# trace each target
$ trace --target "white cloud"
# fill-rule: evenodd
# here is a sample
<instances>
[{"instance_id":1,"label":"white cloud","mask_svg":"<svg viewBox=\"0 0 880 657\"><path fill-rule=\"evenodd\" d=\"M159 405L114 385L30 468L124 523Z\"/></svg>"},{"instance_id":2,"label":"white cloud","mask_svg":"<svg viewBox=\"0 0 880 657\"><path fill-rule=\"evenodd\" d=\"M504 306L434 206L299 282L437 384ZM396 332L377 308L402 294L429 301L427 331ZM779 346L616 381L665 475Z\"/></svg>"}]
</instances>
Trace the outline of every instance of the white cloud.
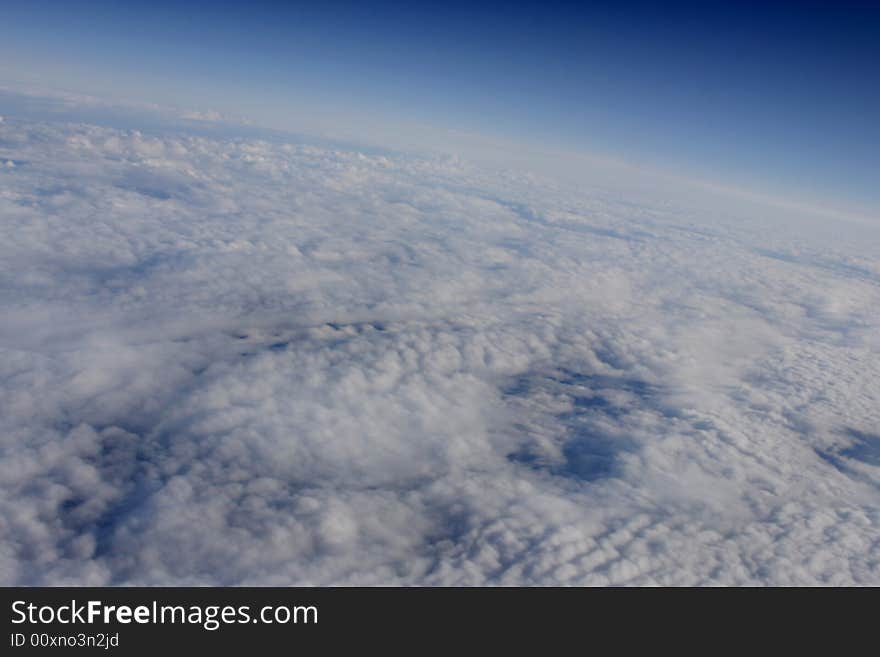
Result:
<instances>
[{"instance_id":1,"label":"white cloud","mask_svg":"<svg viewBox=\"0 0 880 657\"><path fill-rule=\"evenodd\" d=\"M739 218L573 190L520 175L483 170L452 159L429 160L246 139L224 140L8 118L0 127L0 178L0 348L0 523L0 581L7 584L706 584L880 584L880 468L875 457L880 431L880 254L871 240L845 242L771 223L773 211Z\"/></svg>"},{"instance_id":2,"label":"white cloud","mask_svg":"<svg viewBox=\"0 0 880 657\"><path fill-rule=\"evenodd\" d=\"M185 111L180 114L180 119L200 121L220 121L224 120L224 116L219 112L215 110L201 111L196 111L193 110L189 111Z\"/></svg>"}]
</instances>

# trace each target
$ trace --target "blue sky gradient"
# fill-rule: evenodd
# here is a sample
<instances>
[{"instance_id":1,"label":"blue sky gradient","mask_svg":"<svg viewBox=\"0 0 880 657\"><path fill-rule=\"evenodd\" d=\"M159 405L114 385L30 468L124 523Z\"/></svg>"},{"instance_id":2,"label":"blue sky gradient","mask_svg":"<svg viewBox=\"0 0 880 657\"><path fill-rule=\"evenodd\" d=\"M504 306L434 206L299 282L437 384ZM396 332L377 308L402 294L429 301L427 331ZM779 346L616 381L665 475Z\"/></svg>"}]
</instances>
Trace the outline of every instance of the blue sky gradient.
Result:
<instances>
[{"instance_id":1,"label":"blue sky gradient","mask_svg":"<svg viewBox=\"0 0 880 657\"><path fill-rule=\"evenodd\" d=\"M110 96L241 114L269 127L297 129L308 115L343 122L352 115L391 126L408 123L588 153L599 153L707 179L843 202L875 211L879 204L880 87L876 70L880 59L880 4L855 2L483 3L321 2L66 2L33 0L4 2L0 27L0 79Z\"/></svg>"}]
</instances>

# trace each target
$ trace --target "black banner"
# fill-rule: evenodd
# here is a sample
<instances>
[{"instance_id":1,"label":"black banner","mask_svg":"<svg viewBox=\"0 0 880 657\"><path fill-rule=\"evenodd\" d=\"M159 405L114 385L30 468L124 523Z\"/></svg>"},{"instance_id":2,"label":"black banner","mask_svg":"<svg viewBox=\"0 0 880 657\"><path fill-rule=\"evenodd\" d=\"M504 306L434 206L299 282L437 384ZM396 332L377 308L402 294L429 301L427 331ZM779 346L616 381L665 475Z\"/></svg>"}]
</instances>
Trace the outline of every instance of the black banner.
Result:
<instances>
[{"instance_id":1,"label":"black banner","mask_svg":"<svg viewBox=\"0 0 880 657\"><path fill-rule=\"evenodd\" d=\"M774 636L787 644L808 638L812 642L825 633L838 648L872 625L871 604L855 591L831 591L820 594L809 590L583 589L187 588L2 588L5 648L1 654L13 655L34 650L108 652L115 654L137 654L171 650L223 650L246 651L269 649L336 651L402 649L417 653L430 649L465 650L478 640L483 646L533 648L543 653L552 648L588 652L610 641L617 649L643 647L682 647L709 633L715 642L751 647ZM835 627L847 627L845 634L838 634ZM824 600L803 604L818 596Z\"/></svg>"}]
</instances>

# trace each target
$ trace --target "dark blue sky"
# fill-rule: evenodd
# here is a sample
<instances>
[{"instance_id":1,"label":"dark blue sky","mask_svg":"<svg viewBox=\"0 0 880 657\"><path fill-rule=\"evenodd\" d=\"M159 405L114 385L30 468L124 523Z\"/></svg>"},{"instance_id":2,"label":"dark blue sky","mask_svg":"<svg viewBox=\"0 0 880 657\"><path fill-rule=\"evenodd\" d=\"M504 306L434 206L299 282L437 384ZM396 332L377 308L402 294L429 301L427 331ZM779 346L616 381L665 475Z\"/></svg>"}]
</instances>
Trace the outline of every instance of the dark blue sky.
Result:
<instances>
[{"instance_id":1,"label":"dark blue sky","mask_svg":"<svg viewBox=\"0 0 880 657\"><path fill-rule=\"evenodd\" d=\"M363 115L390 125L404 121L578 151L603 153L710 179L810 195L877 207L880 202L880 77L880 3L838 2L503 3L287 2L91 2L34 0L6 2L0 27L0 77L99 94L241 113L273 126L297 129L297 117Z\"/></svg>"}]
</instances>

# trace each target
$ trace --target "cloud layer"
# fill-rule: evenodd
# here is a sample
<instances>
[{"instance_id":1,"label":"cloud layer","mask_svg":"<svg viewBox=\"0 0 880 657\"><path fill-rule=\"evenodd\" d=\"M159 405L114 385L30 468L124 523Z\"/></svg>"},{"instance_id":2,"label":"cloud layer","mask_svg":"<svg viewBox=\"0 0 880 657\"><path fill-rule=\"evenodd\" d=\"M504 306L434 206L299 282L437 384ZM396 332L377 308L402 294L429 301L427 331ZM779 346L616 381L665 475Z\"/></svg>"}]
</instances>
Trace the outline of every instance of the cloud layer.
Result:
<instances>
[{"instance_id":1,"label":"cloud layer","mask_svg":"<svg viewBox=\"0 0 880 657\"><path fill-rule=\"evenodd\" d=\"M619 193L573 189L517 173L479 169L454 160L375 155L287 143L7 119L0 124L0 580L5 584L880 584L880 241L835 239L774 224L772 214L740 216L628 199Z\"/></svg>"}]
</instances>

